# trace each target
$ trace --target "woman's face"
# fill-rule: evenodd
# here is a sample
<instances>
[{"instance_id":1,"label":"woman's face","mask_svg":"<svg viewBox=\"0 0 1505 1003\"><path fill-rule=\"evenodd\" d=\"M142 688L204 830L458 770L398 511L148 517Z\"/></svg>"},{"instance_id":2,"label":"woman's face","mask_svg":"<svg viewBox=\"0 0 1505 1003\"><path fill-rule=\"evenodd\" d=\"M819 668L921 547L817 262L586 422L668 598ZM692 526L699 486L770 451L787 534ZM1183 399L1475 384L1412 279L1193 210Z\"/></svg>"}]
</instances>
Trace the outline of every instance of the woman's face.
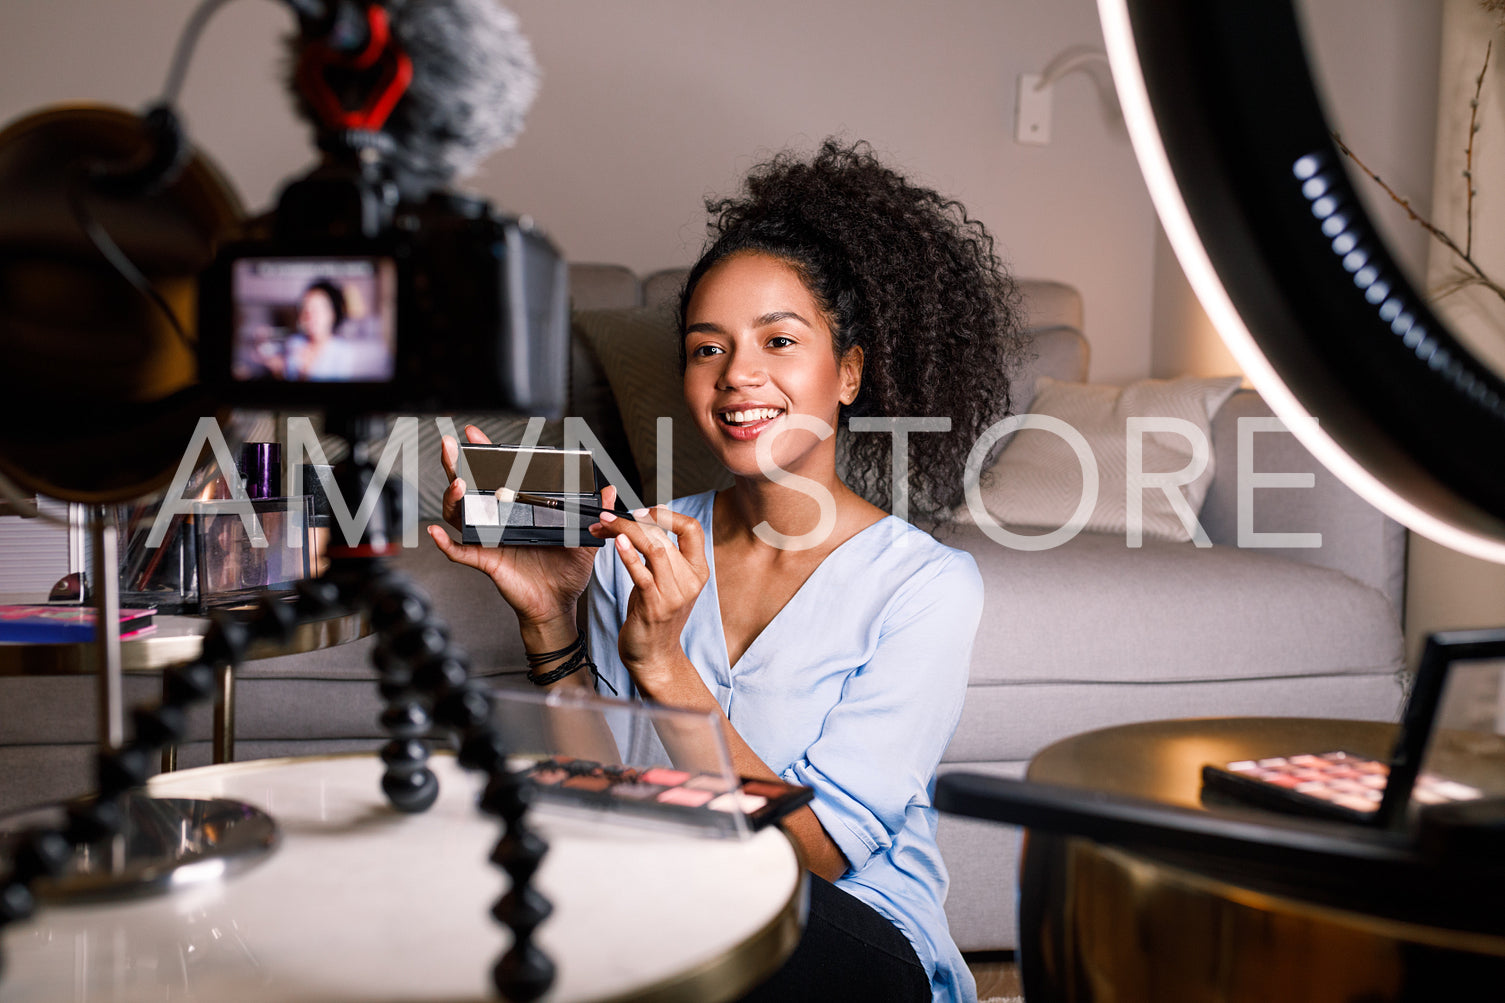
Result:
<instances>
[{"instance_id":1,"label":"woman's face","mask_svg":"<svg viewBox=\"0 0 1505 1003\"><path fill-rule=\"evenodd\" d=\"M774 257L745 252L723 260L706 272L693 292L686 311L684 395L698 428L722 461L735 476L768 477L756 458L761 439L777 466L789 472L822 473L814 464L834 464L834 435L822 441L817 432L791 426L793 416L810 416L835 431L840 406L855 399L861 375L861 350L853 348L843 360L836 359L831 330L808 289L791 267Z\"/></svg>"},{"instance_id":2,"label":"woman's face","mask_svg":"<svg viewBox=\"0 0 1505 1003\"><path fill-rule=\"evenodd\" d=\"M301 301L298 322L299 329L312 339L318 341L329 337L333 332L335 320L335 310L327 293L320 289L310 289L304 293Z\"/></svg>"}]
</instances>

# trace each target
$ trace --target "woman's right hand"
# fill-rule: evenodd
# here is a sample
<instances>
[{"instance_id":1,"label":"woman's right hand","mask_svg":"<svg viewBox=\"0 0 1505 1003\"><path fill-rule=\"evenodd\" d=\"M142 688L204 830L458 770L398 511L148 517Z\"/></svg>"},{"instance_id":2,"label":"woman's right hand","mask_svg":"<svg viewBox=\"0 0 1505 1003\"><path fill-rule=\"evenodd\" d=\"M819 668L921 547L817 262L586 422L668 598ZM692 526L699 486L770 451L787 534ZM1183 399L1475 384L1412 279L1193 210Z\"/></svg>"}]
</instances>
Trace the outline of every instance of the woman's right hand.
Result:
<instances>
[{"instance_id":1,"label":"woman's right hand","mask_svg":"<svg viewBox=\"0 0 1505 1003\"><path fill-rule=\"evenodd\" d=\"M590 580L596 547L505 546L489 547L455 542L440 526L430 526L428 531L438 547L451 561L473 567L487 575L515 612L526 635L530 628L552 634L550 627L573 627L575 604ZM447 435L442 440L442 464L451 481L443 496L443 513L445 521L459 530L462 526L461 507L467 484L458 476L458 443ZM470 443L489 443L487 436L474 426L466 426L465 433ZM604 507L610 508L615 503L615 489L609 486L602 491Z\"/></svg>"}]
</instances>

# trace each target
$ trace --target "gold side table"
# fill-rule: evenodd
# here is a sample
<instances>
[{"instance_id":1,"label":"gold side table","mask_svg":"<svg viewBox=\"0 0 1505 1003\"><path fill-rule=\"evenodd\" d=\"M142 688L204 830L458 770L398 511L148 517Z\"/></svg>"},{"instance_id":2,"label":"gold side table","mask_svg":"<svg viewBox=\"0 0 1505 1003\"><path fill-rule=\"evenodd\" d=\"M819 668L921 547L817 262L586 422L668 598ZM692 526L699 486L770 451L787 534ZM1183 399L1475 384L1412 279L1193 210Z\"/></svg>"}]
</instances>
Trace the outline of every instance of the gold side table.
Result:
<instances>
[{"instance_id":1,"label":"gold side table","mask_svg":"<svg viewBox=\"0 0 1505 1003\"><path fill-rule=\"evenodd\" d=\"M1471 982L1499 987L1505 979L1505 934L1457 926L1403 907L1371 908L1388 895L1384 888L1355 888L1352 895L1324 895L1316 889L1315 875L1275 876L1208 854L1136 847L1132 850L1039 830L1027 830L1021 863L1019 955L1026 997L1034 1003L1140 1000L1171 1003L1363 1000L1367 1003L1413 1003L1481 997L1453 991ZM1243 819L1270 818L1256 809L1233 805L1206 806L1200 796L1202 764L1340 750L1387 759L1396 725L1374 722L1295 718L1228 718L1148 722L1104 729L1065 739L1037 753L1027 771L1028 780L1126 796ZM1443 732L1438 740L1434 769L1457 777L1485 770L1505 773L1505 738Z\"/></svg>"}]
</instances>

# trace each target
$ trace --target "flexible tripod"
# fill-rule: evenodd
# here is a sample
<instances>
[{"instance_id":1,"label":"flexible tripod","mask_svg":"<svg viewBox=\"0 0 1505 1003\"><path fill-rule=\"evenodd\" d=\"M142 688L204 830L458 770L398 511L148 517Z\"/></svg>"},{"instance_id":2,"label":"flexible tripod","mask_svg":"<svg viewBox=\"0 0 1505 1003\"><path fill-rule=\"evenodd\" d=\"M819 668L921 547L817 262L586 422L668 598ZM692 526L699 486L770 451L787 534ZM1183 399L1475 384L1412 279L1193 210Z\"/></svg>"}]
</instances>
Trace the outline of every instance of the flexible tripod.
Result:
<instances>
[{"instance_id":1,"label":"flexible tripod","mask_svg":"<svg viewBox=\"0 0 1505 1003\"><path fill-rule=\"evenodd\" d=\"M508 769L506 743L493 721L493 701L486 684L470 678L467 654L454 644L420 588L388 565L387 557L398 549L402 516L399 493L382 484L377 505L359 540L330 547L330 569L320 578L300 582L292 603L264 596L250 614L215 613L196 659L165 671L162 703L133 710L131 738L114 748L105 743L96 756L96 793L68 804L63 827L34 826L16 835L9 865L0 860L0 930L36 911L35 882L65 872L77 847L108 843L124 829L123 795L144 784L161 750L186 738L188 709L213 695L218 670L239 664L252 641L264 638L286 643L300 622L353 611L367 615L378 641L372 655L385 705L380 724L391 737L379 752L386 767L381 788L394 809L412 814L429 809L439 794L438 781L427 764L431 736L456 745L460 765L488 776L478 807L503 820L503 832L489 859L511 878L510 888L491 910L494 917L513 932L513 944L493 968L493 984L506 999L534 1000L551 986L555 972L553 962L532 942L534 933L553 906L531 884L548 844L526 824L529 791L521 777ZM364 498L376 475L371 443L379 425L370 418L346 423L349 457L335 468L336 487L345 500Z\"/></svg>"}]
</instances>

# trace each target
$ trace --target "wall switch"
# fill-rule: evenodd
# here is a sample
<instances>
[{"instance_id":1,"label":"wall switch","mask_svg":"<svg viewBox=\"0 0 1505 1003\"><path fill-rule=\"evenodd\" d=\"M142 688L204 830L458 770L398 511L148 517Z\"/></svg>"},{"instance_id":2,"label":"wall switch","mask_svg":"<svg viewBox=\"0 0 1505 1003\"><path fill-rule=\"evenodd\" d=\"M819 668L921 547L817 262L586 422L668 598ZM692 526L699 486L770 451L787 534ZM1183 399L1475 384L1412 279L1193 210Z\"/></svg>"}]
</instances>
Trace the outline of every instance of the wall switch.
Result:
<instances>
[{"instance_id":1,"label":"wall switch","mask_svg":"<svg viewBox=\"0 0 1505 1003\"><path fill-rule=\"evenodd\" d=\"M1016 141L1023 144L1046 145L1050 141L1053 86L1039 87L1042 77L1037 74L1019 74L1016 101Z\"/></svg>"}]
</instances>

